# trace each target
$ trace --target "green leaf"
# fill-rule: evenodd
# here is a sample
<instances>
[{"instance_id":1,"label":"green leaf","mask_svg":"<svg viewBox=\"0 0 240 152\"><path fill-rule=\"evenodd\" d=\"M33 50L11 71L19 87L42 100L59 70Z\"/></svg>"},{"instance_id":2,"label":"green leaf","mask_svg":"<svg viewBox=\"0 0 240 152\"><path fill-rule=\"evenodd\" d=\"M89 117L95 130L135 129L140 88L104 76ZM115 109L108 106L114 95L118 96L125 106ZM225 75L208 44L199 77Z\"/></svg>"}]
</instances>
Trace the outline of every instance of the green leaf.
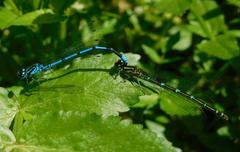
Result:
<instances>
[{"instance_id":1,"label":"green leaf","mask_svg":"<svg viewBox=\"0 0 240 152\"><path fill-rule=\"evenodd\" d=\"M227 0L227 2L238 7L240 7L240 1L238 0Z\"/></svg>"},{"instance_id":2,"label":"green leaf","mask_svg":"<svg viewBox=\"0 0 240 152\"><path fill-rule=\"evenodd\" d=\"M146 107L150 106L149 107L154 105L158 103L159 96L157 94L154 94L150 95L144 95L139 97L140 101L132 107L138 107L136 108L140 107L141 108Z\"/></svg>"},{"instance_id":3,"label":"green leaf","mask_svg":"<svg viewBox=\"0 0 240 152\"><path fill-rule=\"evenodd\" d=\"M4 0L4 2L3 2L6 9L13 11L15 14L21 15L22 12L19 10L17 6L14 2L14 0Z\"/></svg>"},{"instance_id":4,"label":"green leaf","mask_svg":"<svg viewBox=\"0 0 240 152\"><path fill-rule=\"evenodd\" d=\"M141 126L134 125L127 121L120 121L120 118L113 117L103 118L97 115L71 111L65 112L60 111L56 113L51 112L47 112L41 116L35 117L30 121L25 122L17 134L15 143L5 144L3 151L4 150L17 151L21 152L30 151L53 152L61 152L66 151L70 152L85 151L110 152L114 151L118 152L127 151L131 152L135 151L140 152L159 152L179 151L179 149L175 149L165 138L158 137L149 131L143 130Z\"/></svg>"},{"instance_id":5,"label":"green leaf","mask_svg":"<svg viewBox=\"0 0 240 152\"><path fill-rule=\"evenodd\" d=\"M173 49L183 51L183 50L187 50L192 44L192 33L187 30L183 28L181 28L180 31L180 40L176 43L173 45Z\"/></svg>"},{"instance_id":6,"label":"green leaf","mask_svg":"<svg viewBox=\"0 0 240 152\"><path fill-rule=\"evenodd\" d=\"M52 10L50 9L42 9L27 13L22 15L18 15L11 11L5 8L1 7L0 8L0 28L2 29L6 28L10 26L17 25L23 25L25 26L34 24L34 21L39 17L45 14L54 14Z\"/></svg>"},{"instance_id":7,"label":"green leaf","mask_svg":"<svg viewBox=\"0 0 240 152\"><path fill-rule=\"evenodd\" d=\"M7 145L11 145L15 143L16 141L16 139L14 135L10 129L6 127L4 127L0 125L0 150L3 151L9 151L5 146Z\"/></svg>"},{"instance_id":8,"label":"green leaf","mask_svg":"<svg viewBox=\"0 0 240 152\"><path fill-rule=\"evenodd\" d=\"M148 46L144 44L143 43L142 47L144 51L145 54L150 58L152 58L150 59L156 63L158 63L158 64L162 62L162 58L157 54L156 50L155 50Z\"/></svg>"},{"instance_id":9,"label":"green leaf","mask_svg":"<svg viewBox=\"0 0 240 152\"><path fill-rule=\"evenodd\" d=\"M44 14L36 18L33 22L35 24L48 24L58 22L63 21L67 18L66 17L55 14L49 13L45 13L47 14Z\"/></svg>"},{"instance_id":10,"label":"green leaf","mask_svg":"<svg viewBox=\"0 0 240 152\"><path fill-rule=\"evenodd\" d=\"M33 24L36 19L41 16L45 14L54 14L52 10L50 9L42 9L38 10L35 11L31 12L30 12L18 17L13 21L9 24L12 25L29 25Z\"/></svg>"},{"instance_id":11,"label":"green leaf","mask_svg":"<svg viewBox=\"0 0 240 152\"><path fill-rule=\"evenodd\" d=\"M232 136L229 130L229 127L227 126L223 126L217 130L218 135L222 136L231 137Z\"/></svg>"},{"instance_id":12,"label":"green leaf","mask_svg":"<svg viewBox=\"0 0 240 152\"><path fill-rule=\"evenodd\" d=\"M9 93L9 91L5 89L0 87L0 126L5 127L9 127L11 124L15 116L18 111L18 107L16 106L18 106L17 101L13 99L8 97Z\"/></svg>"},{"instance_id":13,"label":"green leaf","mask_svg":"<svg viewBox=\"0 0 240 152\"><path fill-rule=\"evenodd\" d=\"M232 37L239 38L240 38L240 30L229 30L224 33Z\"/></svg>"},{"instance_id":14,"label":"green leaf","mask_svg":"<svg viewBox=\"0 0 240 152\"><path fill-rule=\"evenodd\" d=\"M147 127L153 132L155 132L158 137L164 138L165 136L164 135L165 127L162 125L153 121L148 120L145 122Z\"/></svg>"},{"instance_id":15,"label":"green leaf","mask_svg":"<svg viewBox=\"0 0 240 152\"><path fill-rule=\"evenodd\" d=\"M133 26L136 31L142 31L141 26L139 22L139 20L137 16L133 14L133 15L130 16L130 22L131 22Z\"/></svg>"},{"instance_id":16,"label":"green leaf","mask_svg":"<svg viewBox=\"0 0 240 152\"><path fill-rule=\"evenodd\" d=\"M220 35L215 38L217 39L211 40L205 40L203 41L197 46L199 50L208 54L225 60L233 58L237 56L239 56L240 51L238 45L237 40L231 36L230 36L226 34L224 35Z\"/></svg>"},{"instance_id":17,"label":"green leaf","mask_svg":"<svg viewBox=\"0 0 240 152\"><path fill-rule=\"evenodd\" d=\"M3 29L9 26L10 23L16 18L17 18L17 15L11 11L5 8L1 7L0 8L0 28Z\"/></svg>"},{"instance_id":18,"label":"green leaf","mask_svg":"<svg viewBox=\"0 0 240 152\"><path fill-rule=\"evenodd\" d=\"M124 112L129 110L129 106L134 104L139 101L138 96L142 94L141 90L138 89L129 82L124 82L119 75L117 78L110 74L112 72L112 68L117 60L116 55L109 54L99 57L99 55L88 58L81 60L78 59L70 65L50 73L45 73L43 77L45 80L42 81L39 86L33 86L33 88L27 89L26 87L24 94L21 95L20 106L22 110L27 113L33 114L40 114L50 110L53 111L77 111L95 113L106 116L114 115L118 115L119 112ZM129 55L133 57L135 56L138 60L139 57L135 55Z\"/></svg>"},{"instance_id":19,"label":"green leaf","mask_svg":"<svg viewBox=\"0 0 240 152\"><path fill-rule=\"evenodd\" d=\"M157 8L158 8L160 12L169 12L175 14L173 15L178 15L180 16L184 14L187 9L189 9L190 6L192 2L192 0L160 0L156 2L155 2L157 6Z\"/></svg>"}]
</instances>

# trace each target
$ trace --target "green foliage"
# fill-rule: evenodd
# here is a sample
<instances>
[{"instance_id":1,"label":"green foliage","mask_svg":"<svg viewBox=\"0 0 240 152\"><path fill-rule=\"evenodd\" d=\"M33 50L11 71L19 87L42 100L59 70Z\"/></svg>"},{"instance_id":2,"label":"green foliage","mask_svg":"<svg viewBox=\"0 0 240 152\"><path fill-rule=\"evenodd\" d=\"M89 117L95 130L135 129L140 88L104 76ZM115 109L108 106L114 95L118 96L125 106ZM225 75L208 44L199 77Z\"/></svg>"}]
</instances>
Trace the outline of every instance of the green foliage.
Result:
<instances>
[{"instance_id":1,"label":"green foliage","mask_svg":"<svg viewBox=\"0 0 240 152\"><path fill-rule=\"evenodd\" d=\"M199 1L197 0L192 6L192 14L190 14L194 17L190 19L191 25L187 27L193 30L192 31L201 36L209 39L211 40L203 40L198 46L198 48L202 51L206 52L208 55L212 55L222 59L230 59L239 55L240 50L239 49L236 38L233 37L226 34L221 34L219 33L224 33L226 30L226 26L224 22L224 16L220 14L221 12L218 8L217 4L213 1ZM219 14L221 15L216 16L215 14ZM212 10L212 12L210 11L208 10Z\"/></svg>"},{"instance_id":2,"label":"green foliage","mask_svg":"<svg viewBox=\"0 0 240 152\"><path fill-rule=\"evenodd\" d=\"M124 0L112 1L94 0L36 0L32 1L12 0L2 0L0 4L0 81L1 85L0 92L0 148L6 151L180 151L171 144L185 151L239 151L239 122L240 104L239 87L240 83L239 52L240 25L239 12L239 0L228 0L224 1L210 0L136 0L130 1ZM217 109L224 111L230 116L229 122L223 122L203 111L189 101L164 90L146 81L138 80L134 82L112 75L112 68L117 59L114 55L92 56L66 64L38 76L39 81L28 86L18 79L16 73L22 67L27 67L35 63L39 62L45 65L70 53L65 49L75 43L81 48L85 46L92 46L96 39L101 39L100 45L112 47L119 51L135 53L139 55L129 55L130 65L136 65L151 75L173 86L190 93L207 101L214 101L213 106Z\"/></svg>"}]
</instances>

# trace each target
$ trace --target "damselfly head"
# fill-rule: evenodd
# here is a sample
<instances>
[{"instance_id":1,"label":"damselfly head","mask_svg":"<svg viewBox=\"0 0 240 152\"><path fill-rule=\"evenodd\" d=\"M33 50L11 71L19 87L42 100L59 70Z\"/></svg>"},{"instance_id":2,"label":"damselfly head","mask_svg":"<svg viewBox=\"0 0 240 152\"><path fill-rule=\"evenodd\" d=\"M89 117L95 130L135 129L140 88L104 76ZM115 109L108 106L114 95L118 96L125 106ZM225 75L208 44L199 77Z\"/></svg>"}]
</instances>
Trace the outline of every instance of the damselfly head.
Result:
<instances>
[{"instance_id":1,"label":"damselfly head","mask_svg":"<svg viewBox=\"0 0 240 152\"><path fill-rule=\"evenodd\" d=\"M119 68L124 68L122 67L126 66L126 62L122 61L123 60L118 60L115 64L116 67Z\"/></svg>"},{"instance_id":2,"label":"damselfly head","mask_svg":"<svg viewBox=\"0 0 240 152\"><path fill-rule=\"evenodd\" d=\"M21 79L25 79L27 77L27 73L25 68L21 68L23 69L20 69L18 73L18 77Z\"/></svg>"}]
</instances>

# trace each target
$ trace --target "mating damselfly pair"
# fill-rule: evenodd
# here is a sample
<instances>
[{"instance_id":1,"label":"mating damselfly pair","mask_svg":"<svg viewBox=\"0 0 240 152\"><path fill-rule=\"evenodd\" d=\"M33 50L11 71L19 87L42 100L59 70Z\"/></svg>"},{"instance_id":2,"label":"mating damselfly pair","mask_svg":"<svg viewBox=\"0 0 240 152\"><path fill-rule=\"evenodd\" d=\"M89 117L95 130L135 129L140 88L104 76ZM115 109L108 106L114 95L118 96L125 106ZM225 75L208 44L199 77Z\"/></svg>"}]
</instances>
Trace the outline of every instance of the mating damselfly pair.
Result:
<instances>
[{"instance_id":1,"label":"mating damselfly pair","mask_svg":"<svg viewBox=\"0 0 240 152\"><path fill-rule=\"evenodd\" d=\"M189 100L193 103L199 108L209 111L226 120L228 120L228 116L224 113L220 112L205 102L205 101L194 96L177 89L158 81L155 79L149 76L149 75L133 66L128 65L128 59L125 55L120 53L116 50L115 49L101 46L96 46L88 48L87 48L76 53L67 56L52 63L45 65L37 63L28 68L24 68L19 71L19 75L21 79L30 79L36 75L43 72L55 67L56 66L64 62L66 62L85 54L89 52L100 50L100 51L109 52L113 53L119 57L120 59L117 63L116 61L115 68L117 69L117 73L119 73L123 78L127 78L130 82L134 79L141 79L149 82L158 86L164 90L169 92L173 95L175 94L184 99Z\"/></svg>"}]
</instances>

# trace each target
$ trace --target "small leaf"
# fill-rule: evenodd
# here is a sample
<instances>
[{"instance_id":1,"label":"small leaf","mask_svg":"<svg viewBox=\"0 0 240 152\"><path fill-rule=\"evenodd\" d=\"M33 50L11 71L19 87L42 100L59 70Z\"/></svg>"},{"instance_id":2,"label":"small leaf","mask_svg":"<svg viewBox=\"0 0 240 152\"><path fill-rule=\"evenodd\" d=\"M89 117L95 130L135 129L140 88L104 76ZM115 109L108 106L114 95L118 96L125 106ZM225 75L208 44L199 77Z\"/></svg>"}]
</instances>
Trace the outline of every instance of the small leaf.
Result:
<instances>
[{"instance_id":1,"label":"small leaf","mask_svg":"<svg viewBox=\"0 0 240 152\"><path fill-rule=\"evenodd\" d=\"M17 15L11 11L5 8L1 7L0 8L0 28L2 29L6 28L10 26L17 25L25 25L25 26L34 24L34 21L39 17L45 14L54 14L52 10L50 9L42 9L31 12L21 15Z\"/></svg>"},{"instance_id":2,"label":"small leaf","mask_svg":"<svg viewBox=\"0 0 240 152\"><path fill-rule=\"evenodd\" d=\"M229 126L223 126L217 130L218 135L220 136L231 137L232 136L229 130Z\"/></svg>"},{"instance_id":3,"label":"small leaf","mask_svg":"<svg viewBox=\"0 0 240 152\"><path fill-rule=\"evenodd\" d=\"M239 56L240 51L238 45L237 40L234 38L226 34L224 35L220 35L215 38L217 39L211 40L205 40L201 42L198 46L198 49L203 52L208 53L206 54L211 55L225 60L233 58L237 56Z\"/></svg>"},{"instance_id":4,"label":"small leaf","mask_svg":"<svg viewBox=\"0 0 240 152\"><path fill-rule=\"evenodd\" d=\"M164 138L165 137L164 134L165 129L166 130L164 126L153 121L148 120L145 122L147 127L153 132L155 132L158 137L160 137Z\"/></svg>"},{"instance_id":5,"label":"small leaf","mask_svg":"<svg viewBox=\"0 0 240 152\"><path fill-rule=\"evenodd\" d=\"M139 20L136 15L131 15L130 17L130 21L133 25L135 30L138 31L142 31L141 28L141 24L140 26Z\"/></svg>"},{"instance_id":6,"label":"small leaf","mask_svg":"<svg viewBox=\"0 0 240 152\"><path fill-rule=\"evenodd\" d=\"M180 16L184 14L187 9L189 9L190 6L192 2L192 0L160 0L155 2L155 7L157 4L157 8L161 11L159 12L169 12L175 15L179 15Z\"/></svg>"},{"instance_id":7,"label":"small leaf","mask_svg":"<svg viewBox=\"0 0 240 152\"><path fill-rule=\"evenodd\" d=\"M155 50L148 46L144 44L143 43L142 47L144 51L145 54L150 58L151 58L152 62L153 60L154 62L159 64L159 62L160 64L162 60L161 57L157 54L156 50Z\"/></svg>"},{"instance_id":8,"label":"small leaf","mask_svg":"<svg viewBox=\"0 0 240 152\"><path fill-rule=\"evenodd\" d=\"M139 102L132 107L143 107L152 106L158 103L159 96L157 94L153 94L151 95L145 95L138 97L140 98L140 102Z\"/></svg>"},{"instance_id":9,"label":"small leaf","mask_svg":"<svg viewBox=\"0 0 240 152\"><path fill-rule=\"evenodd\" d=\"M181 51L186 50L191 46L192 42L192 33L185 29L181 29L180 32L180 40L176 43L174 44L173 49L179 50Z\"/></svg>"},{"instance_id":10,"label":"small leaf","mask_svg":"<svg viewBox=\"0 0 240 152\"><path fill-rule=\"evenodd\" d=\"M127 56L129 60L129 65L130 65L134 66L138 64L141 57L140 55L131 53L128 53Z\"/></svg>"}]
</instances>

